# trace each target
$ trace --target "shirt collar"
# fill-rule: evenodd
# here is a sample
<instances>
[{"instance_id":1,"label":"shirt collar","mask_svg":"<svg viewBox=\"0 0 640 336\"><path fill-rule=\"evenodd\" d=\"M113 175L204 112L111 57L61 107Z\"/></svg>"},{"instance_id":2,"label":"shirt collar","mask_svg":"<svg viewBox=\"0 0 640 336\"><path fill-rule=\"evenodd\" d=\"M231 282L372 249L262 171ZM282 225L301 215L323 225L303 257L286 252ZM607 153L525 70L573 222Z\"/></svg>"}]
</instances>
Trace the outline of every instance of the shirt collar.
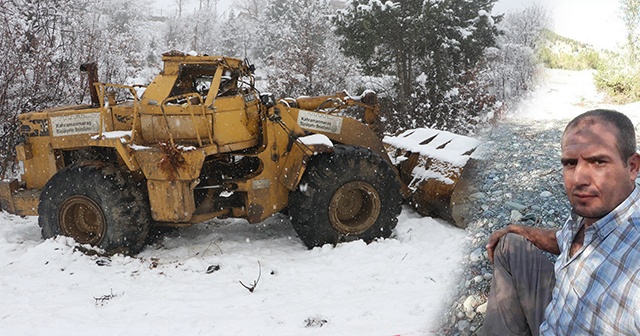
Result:
<instances>
[{"instance_id":1,"label":"shirt collar","mask_svg":"<svg viewBox=\"0 0 640 336\"><path fill-rule=\"evenodd\" d=\"M626 222L633 214L636 211L640 208L640 192L639 188L635 187L630 195L621 203L609 213L591 225L591 227L597 235L603 238L610 234L618 225L620 223ZM578 217L574 218L575 213L572 209L572 219L574 219L575 223L582 223L582 217ZM574 229L576 230L579 228L579 224Z\"/></svg>"}]
</instances>

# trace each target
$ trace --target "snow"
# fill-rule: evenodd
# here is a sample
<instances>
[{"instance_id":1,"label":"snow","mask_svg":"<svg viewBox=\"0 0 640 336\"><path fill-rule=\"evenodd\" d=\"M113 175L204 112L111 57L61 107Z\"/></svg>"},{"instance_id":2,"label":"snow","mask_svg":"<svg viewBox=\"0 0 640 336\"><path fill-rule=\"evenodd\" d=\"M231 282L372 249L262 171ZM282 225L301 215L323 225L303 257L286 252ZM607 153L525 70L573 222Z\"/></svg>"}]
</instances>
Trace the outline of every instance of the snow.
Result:
<instances>
[{"instance_id":1,"label":"snow","mask_svg":"<svg viewBox=\"0 0 640 336\"><path fill-rule=\"evenodd\" d=\"M3 294L3 303L0 307L0 328L5 335L67 335L80 333L94 335L422 335L436 328L451 285L456 282L457 266L460 262L464 231L430 218L421 217L404 208L393 238L367 244L360 241L307 250L297 238L286 216L277 216L257 225L251 225L242 220L215 220L179 230L154 245L146 247L136 258L117 256L109 258L86 255L74 249L72 240L64 237L42 241L35 217L23 218L0 212L0 290ZM251 287L261 274L252 294L241 284Z\"/></svg>"},{"instance_id":2,"label":"snow","mask_svg":"<svg viewBox=\"0 0 640 336\"><path fill-rule=\"evenodd\" d=\"M153 148L152 147L146 146L134 145L136 144L130 144L129 147L134 150L139 151L149 150Z\"/></svg>"},{"instance_id":3,"label":"snow","mask_svg":"<svg viewBox=\"0 0 640 336\"><path fill-rule=\"evenodd\" d=\"M382 1L378 0L369 0L368 4L367 5L361 4L357 6L358 10L366 11L370 11L372 10L375 5L383 11L391 9L393 9L399 6L398 2L387 1L383 3Z\"/></svg>"},{"instance_id":4,"label":"snow","mask_svg":"<svg viewBox=\"0 0 640 336\"><path fill-rule=\"evenodd\" d=\"M197 147L193 146L188 146L178 145L177 148L181 151L193 151L197 150Z\"/></svg>"},{"instance_id":5,"label":"snow","mask_svg":"<svg viewBox=\"0 0 640 336\"><path fill-rule=\"evenodd\" d=\"M464 155L478 146L480 142L476 139L456 134L449 132L426 128L420 128L418 129L408 130L397 136L386 136L383 141L387 144L413 152L445 162L449 162L455 166L459 167L463 167L471 156L469 155Z\"/></svg>"},{"instance_id":6,"label":"snow","mask_svg":"<svg viewBox=\"0 0 640 336\"><path fill-rule=\"evenodd\" d=\"M434 179L446 184L450 185L455 183L455 181L446 176L446 172L437 171L429 169L425 169L424 167L417 165L411 172L413 179L409 185L409 188L413 191L415 191L418 185L424 181L430 179Z\"/></svg>"},{"instance_id":7,"label":"snow","mask_svg":"<svg viewBox=\"0 0 640 336\"><path fill-rule=\"evenodd\" d=\"M332 142L326 135L322 134L312 134L312 135L301 137L297 139L302 143L306 145L324 145L328 147L333 147L333 143Z\"/></svg>"},{"instance_id":8,"label":"snow","mask_svg":"<svg viewBox=\"0 0 640 336\"><path fill-rule=\"evenodd\" d=\"M131 138L132 136L132 132L130 131L111 131L109 132L102 132L102 139L116 139L121 138L119 139L127 138ZM91 137L93 139L100 139L100 135L96 135Z\"/></svg>"},{"instance_id":9,"label":"snow","mask_svg":"<svg viewBox=\"0 0 640 336\"><path fill-rule=\"evenodd\" d=\"M598 92L593 84L593 80L595 72L591 70L575 71L551 69L544 69L539 79L540 83L533 92L517 110L508 117L512 118L536 120L570 120L582 113L594 109L612 109L623 113L629 117L635 125L640 124L640 102L623 105L616 105L608 103L605 95Z\"/></svg>"}]
</instances>

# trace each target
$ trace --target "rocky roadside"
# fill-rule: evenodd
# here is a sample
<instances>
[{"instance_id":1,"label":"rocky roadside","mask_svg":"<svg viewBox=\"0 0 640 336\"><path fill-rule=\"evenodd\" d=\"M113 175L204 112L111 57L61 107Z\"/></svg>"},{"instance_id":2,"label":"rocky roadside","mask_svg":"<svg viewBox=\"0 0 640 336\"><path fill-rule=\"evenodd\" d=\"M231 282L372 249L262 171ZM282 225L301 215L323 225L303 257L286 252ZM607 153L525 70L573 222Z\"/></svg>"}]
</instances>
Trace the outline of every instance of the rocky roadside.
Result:
<instances>
[{"instance_id":1,"label":"rocky roadside","mask_svg":"<svg viewBox=\"0 0 640 336\"><path fill-rule=\"evenodd\" d=\"M479 149L479 158L472 167L468 175L468 201L469 212L467 216L467 249L461 265L460 279L451 279L460 284L455 287L448 311L444 314L440 328L435 334L453 336L482 335L481 331L493 271L488 259L485 246L490 233L514 222L548 228L558 228L563 224L570 211L570 207L565 195L561 172L560 157L560 144L562 131L569 120L542 120L508 119L479 137L484 142Z\"/></svg>"}]
</instances>

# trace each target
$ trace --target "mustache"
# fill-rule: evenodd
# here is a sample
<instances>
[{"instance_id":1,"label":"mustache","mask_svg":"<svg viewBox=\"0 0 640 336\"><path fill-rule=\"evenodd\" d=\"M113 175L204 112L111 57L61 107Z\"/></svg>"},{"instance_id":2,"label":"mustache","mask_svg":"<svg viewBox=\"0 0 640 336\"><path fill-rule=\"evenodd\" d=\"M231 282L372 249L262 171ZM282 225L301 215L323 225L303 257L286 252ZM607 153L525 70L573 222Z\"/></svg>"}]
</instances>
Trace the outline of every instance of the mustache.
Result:
<instances>
[{"instance_id":1,"label":"mustache","mask_svg":"<svg viewBox=\"0 0 640 336\"><path fill-rule=\"evenodd\" d=\"M571 190L571 194L573 195L588 196L599 196L599 192L598 191L585 186L577 186Z\"/></svg>"}]
</instances>

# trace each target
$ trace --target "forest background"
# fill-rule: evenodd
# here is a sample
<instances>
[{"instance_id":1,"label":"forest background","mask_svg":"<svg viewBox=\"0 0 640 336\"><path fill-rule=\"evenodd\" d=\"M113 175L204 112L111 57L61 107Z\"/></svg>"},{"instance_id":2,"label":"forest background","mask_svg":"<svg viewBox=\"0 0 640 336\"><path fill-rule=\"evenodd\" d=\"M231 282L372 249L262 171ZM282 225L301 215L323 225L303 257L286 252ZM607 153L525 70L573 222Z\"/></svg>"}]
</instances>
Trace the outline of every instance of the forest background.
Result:
<instances>
[{"instance_id":1,"label":"forest background","mask_svg":"<svg viewBox=\"0 0 640 336\"><path fill-rule=\"evenodd\" d=\"M368 0L337 1L321 0L238 0L235 8L219 13L216 0L173 0L177 10L158 15L149 0L8 0L0 2L0 112L0 176L15 174L15 144L20 141L17 118L20 113L58 106L88 103L89 97L85 74L79 70L82 63L97 62L101 82L128 84L148 84L161 69L161 54L170 50L195 51L206 54L247 58L257 66L258 88L281 97L331 94L344 90L356 95L368 89L377 92L382 104L382 116L386 133L393 134L409 128L430 127L470 135L499 120L508 109L516 106L535 84L535 76L540 66L570 69L595 69L597 85L618 103L640 99L640 72L638 68L638 26L640 22L640 0L620 0L620 7L627 34L626 44L615 50L598 50L588 45L562 37L550 31L550 14L543 6L535 5L501 15L491 15L495 0L407 0L399 2Z\"/></svg>"}]
</instances>

